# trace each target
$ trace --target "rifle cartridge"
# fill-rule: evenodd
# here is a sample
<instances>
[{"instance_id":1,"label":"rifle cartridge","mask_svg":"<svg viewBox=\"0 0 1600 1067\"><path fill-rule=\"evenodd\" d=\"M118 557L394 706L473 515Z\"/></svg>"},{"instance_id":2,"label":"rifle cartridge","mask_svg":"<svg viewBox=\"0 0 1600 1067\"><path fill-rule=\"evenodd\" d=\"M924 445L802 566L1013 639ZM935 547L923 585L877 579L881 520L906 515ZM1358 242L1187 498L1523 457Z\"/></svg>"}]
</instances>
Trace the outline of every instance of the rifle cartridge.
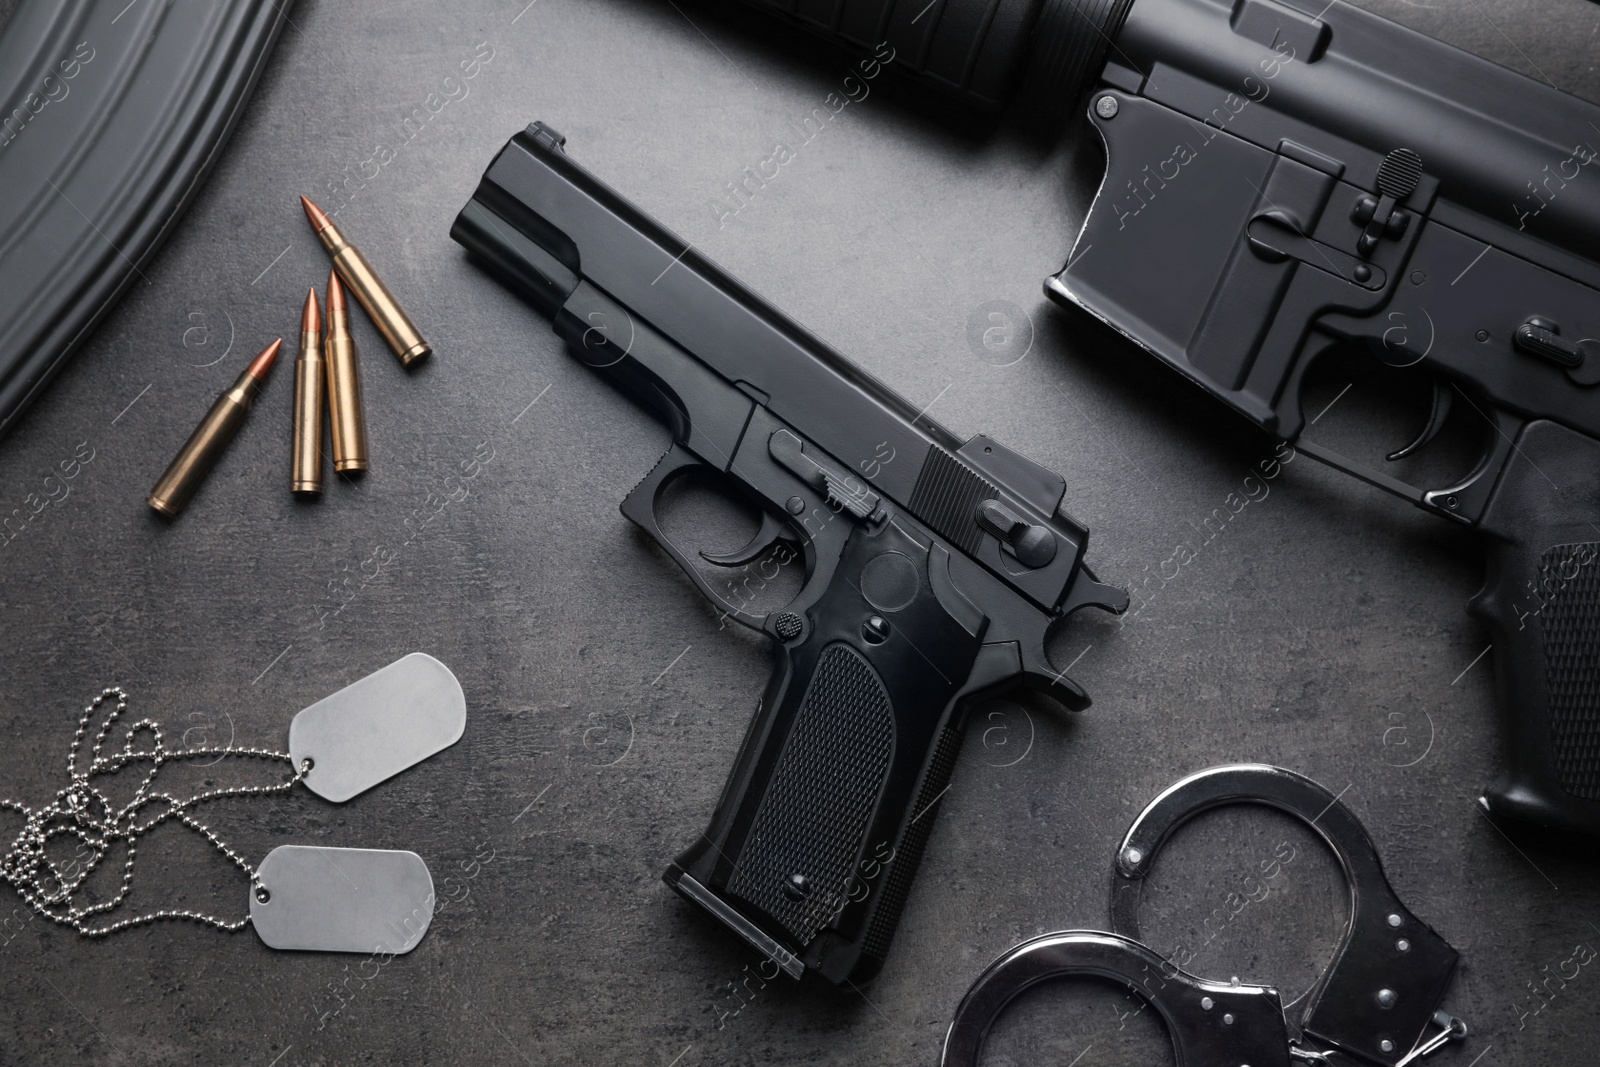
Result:
<instances>
[{"instance_id":1,"label":"rifle cartridge","mask_svg":"<svg viewBox=\"0 0 1600 1067\"><path fill-rule=\"evenodd\" d=\"M367 444L359 372L353 339L349 330L348 313L343 290L336 272L330 271L326 300L328 320L325 347L325 360L333 464L336 471L342 473L359 472L367 470Z\"/></svg>"},{"instance_id":2,"label":"rifle cartridge","mask_svg":"<svg viewBox=\"0 0 1600 1067\"><path fill-rule=\"evenodd\" d=\"M174 519L185 506L241 426L262 386L281 347L281 338L272 342L255 357L231 387L217 399L162 475L147 498L148 506L164 516Z\"/></svg>"},{"instance_id":3,"label":"rifle cartridge","mask_svg":"<svg viewBox=\"0 0 1600 1067\"><path fill-rule=\"evenodd\" d=\"M306 197L301 196L302 206L317 235L331 256L334 269L352 292L403 366L408 369L428 359L432 350L359 250L346 239L325 213Z\"/></svg>"},{"instance_id":4,"label":"rifle cartridge","mask_svg":"<svg viewBox=\"0 0 1600 1067\"><path fill-rule=\"evenodd\" d=\"M294 402L293 406L291 492L311 496L319 495L323 489L322 454L326 371L323 353L321 317L314 290L310 289L303 309L299 350L294 367Z\"/></svg>"}]
</instances>

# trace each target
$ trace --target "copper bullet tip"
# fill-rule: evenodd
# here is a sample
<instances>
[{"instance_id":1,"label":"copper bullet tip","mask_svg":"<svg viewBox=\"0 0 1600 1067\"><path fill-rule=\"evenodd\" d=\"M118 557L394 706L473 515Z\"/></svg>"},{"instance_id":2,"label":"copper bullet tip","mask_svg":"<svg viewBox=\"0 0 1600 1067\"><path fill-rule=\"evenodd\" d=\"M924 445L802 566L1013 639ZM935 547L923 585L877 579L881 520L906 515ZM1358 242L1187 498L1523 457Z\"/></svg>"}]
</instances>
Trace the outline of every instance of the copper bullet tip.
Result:
<instances>
[{"instance_id":1,"label":"copper bullet tip","mask_svg":"<svg viewBox=\"0 0 1600 1067\"><path fill-rule=\"evenodd\" d=\"M332 220L316 205L305 196L301 194L300 199L306 216L316 232L320 232L329 226Z\"/></svg>"},{"instance_id":2,"label":"copper bullet tip","mask_svg":"<svg viewBox=\"0 0 1600 1067\"><path fill-rule=\"evenodd\" d=\"M301 323L301 333L320 333L322 328L321 315L314 288L310 288L308 292L308 296L303 309Z\"/></svg>"},{"instance_id":3,"label":"copper bullet tip","mask_svg":"<svg viewBox=\"0 0 1600 1067\"><path fill-rule=\"evenodd\" d=\"M264 382L274 362L282 344L282 338L273 341L256 356L246 369L246 373L259 382Z\"/></svg>"},{"instance_id":4,"label":"copper bullet tip","mask_svg":"<svg viewBox=\"0 0 1600 1067\"><path fill-rule=\"evenodd\" d=\"M327 309L330 317L345 313L346 307L344 292L336 271L330 270L327 289Z\"/></svg>"}]
</instances>

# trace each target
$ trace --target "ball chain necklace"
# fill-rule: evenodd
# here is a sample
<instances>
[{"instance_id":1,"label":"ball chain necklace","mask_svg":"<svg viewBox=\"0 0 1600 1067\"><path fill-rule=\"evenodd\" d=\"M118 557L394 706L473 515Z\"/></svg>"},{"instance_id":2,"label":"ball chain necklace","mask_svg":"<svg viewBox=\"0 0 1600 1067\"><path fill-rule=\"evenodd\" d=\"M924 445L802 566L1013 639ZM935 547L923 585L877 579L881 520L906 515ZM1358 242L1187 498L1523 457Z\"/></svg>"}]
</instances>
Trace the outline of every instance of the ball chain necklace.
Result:
<instances>
[{"instance_id":1,"label":"ball chain necklace","mask_svg":"<svg viewBox=\"0 0 1600 1067\"><path fill-rule=\"evenodd\" d=\"M174 819L199 835L250 878L254 892L262 892L256 869L190 812L196 805L223 797L275 795L289 792L312 767L309 758L296 770L288 753L230 746L166 749L159 722L147 717L127 727L121 751L102 755L107 737L128 707L128 695L119 687L109 687L84 708L68 752L69 784L37 810L11 798L0 798L0 807L21 813L27 821L0 863L0 875L38 915L93 939L133 927L166 920L187 920L233 932L250 923L249 915L233 920L182 909L162 909L96 926L96 919L119 908L131 890L139 840L159 825ZM282 761L291 771L287 780L271 785L215 788L182 799L154 789L160 769L168 762L209 757ZM128 847L116 896L99 903L79 904L80 889L113 849L121 841ZM135 763L149 763L149 771L129 802L117 808L94 783ZM79 841L78 855L89 852L88 860L60 865L46 854L50 842L61 836ZM97 711L114 697L115 703L96 734L84 769L79 767L85 735ZM150 748L135 749L135 742L141 734L149 734Z\"/></svg>"},{"instance_id":2,"label":"ball chain necklace","mask_svg":"<svg viewBox=\"0 0 1600 1067\"><path fill-rule=\"evenodd\" d=\"M120 749L106 752L108 740L129 706L128 694L120 687L106 687L83 709L67 753L68 784L38 809L12 798L0 798L0 809L18 812L25 822L0 860L0 876L36 914L91 939L162 921L186 921L230 932L251 924L266 945L279 949L403 953L417 946L431 919L434 902L432 879L423 860L413 852L292 845L277 846L255 867L195 816L200 805L222 798L287 795L298 783L328 802L342 803L455 743L465 727L465 697L453 673L432 656L414 652L300 711L290 724L288 752L230 745L168 748L159 721L146 717L126 726ZM250 879L246 914L235 919L177 907L116 918L132 890L139 844L147 834L170 820L199 836ZM219 786L181 797L156 787L165 764L196 759L281 762L283 778L270 784ZM127 850L116 892L109 899L94 901L86 885L118 847ZM126 769L136 772L148 768L130 800L119 806L106 795L105 782ZM59 837L76 842L76 856L64 862L51 859L50 848ZM91 724L104 714L85 752Z\"/></svg>"}]
</instances>

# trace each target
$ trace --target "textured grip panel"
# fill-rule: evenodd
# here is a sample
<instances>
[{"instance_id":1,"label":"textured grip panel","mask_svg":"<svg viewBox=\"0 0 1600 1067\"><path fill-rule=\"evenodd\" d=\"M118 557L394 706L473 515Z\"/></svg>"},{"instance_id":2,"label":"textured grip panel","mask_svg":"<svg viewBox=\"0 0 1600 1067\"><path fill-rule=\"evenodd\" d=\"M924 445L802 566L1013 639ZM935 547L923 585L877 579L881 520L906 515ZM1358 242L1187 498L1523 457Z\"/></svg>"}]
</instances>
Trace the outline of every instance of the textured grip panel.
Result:
<instances>
[{"instance_id":1,"label":"textured grip panel","mask_svg":"<svg viewBox=\"0 0 1600 1067\"><path fill-rule=\"evenodd\" d=\"M1542 623L1555 764L1559 783L1570 795L1600 801L1600 566L1595 566L1600 541L1550 547L1540 558L1539 588L1552 594L1538 616Z\"/></svg>"},{"instance_id":2,"label":"textured grip panel","mask_svg":"<svg viewBox=\"0 0 1600 1067\"><path fill-rule=\"evenodd\" d=\"M773 917L801 943L809 942L834 914L841 901L892 755L894 728L888 693L876 672L857 651L838 642L823 650L773 777L728 885L729 890ZM794 892L789 879L800 874L808 884L805 893Z\"/></svg>"},{"instance_id":3,"label":"textured grip panel","mask_svg":"<svg viewBox=\"0 0 1600 1067\"><path fill-rule=\"evenodd\" d=\"M1496 701L1506 729L1507 771L1485 791L1481 802L1490 814L1600 838L1600 544L1593 535L1600 526L1600 441L1548 420L1534 420L1522 429L1479 525L1490 537L1485 585L1469 605L1469 611L1488 625L1493 643Z\"/></svg>"},{"instance_id":4,"label":"textured grip panel","mask_svg":"<svg viewBox=\"0 0 1600 1067\"><path fill-rule=\"evenodd\" d=\"M948 725L941 734L927 772L912 809L912 821L889 868L881 899L865 938L862 952L882 963L886 958L937 814L935 810L947 788L961 746L962 732Z\"/></svg>"}]
</instances>

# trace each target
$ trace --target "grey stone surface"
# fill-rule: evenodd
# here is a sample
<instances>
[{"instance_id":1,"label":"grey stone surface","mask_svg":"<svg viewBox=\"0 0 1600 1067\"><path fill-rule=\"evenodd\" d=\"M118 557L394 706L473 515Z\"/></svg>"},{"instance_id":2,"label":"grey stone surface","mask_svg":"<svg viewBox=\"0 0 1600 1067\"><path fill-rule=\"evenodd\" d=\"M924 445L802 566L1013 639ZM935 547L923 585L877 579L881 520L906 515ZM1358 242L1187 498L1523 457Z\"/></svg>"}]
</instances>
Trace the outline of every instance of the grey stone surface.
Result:
<instances>
[{"instance_id":1,"label":"grey stone surface","mask_svg":"<svg viewBox=\"0 0 1600 1067\"><path fill-rule=\"evenodd\" d=\"M1094 187L1096 148L1074 136L1045 151L1013 131L968 135L877 93L847 108L724 225L710 204L841 82L845 62L803 60L698 8L629 0L402 3L378 6L301 2L229 150L172 241L0 451L0 511L33 513L49 474L81 448L94 456L0 551L0 795L41 804L66 782L65 753L79 709L103 686L120 683L176 743L283 746L293 712L407 652L428 651L453 668L468 694L468 731L457 746L340 808L308 796L214 805L205 819L252 861L284 842L417 850L433 870L442 906L420 948L391 962L269 951L254 937L167 923L93 943L34 919L2 890L0 1063L583 1063L933 1063L952 1008L982 965L1020 939L1052 929L1103 926L1113 842L1143 803L1181 774L1224 761L1282 762L1327 783L1368 824L1400 895L1462 952L1463 966L1447 1003L1473 1031L1441 1064L1593 1063L1600 975L1562 964L1599 943L1600 881L1591 846L1508 840L1473 805L1503 762L1483 630L1461 611L1482 570L1469 536L1300 458L1168 582L1161 568L1271 448L1131 347L1045 304L1039 281L1059 267ZM728 629L616 506L667 445L666 433L561 350L546 323L467 262L447 230L494 151L533 118L554 123L582 163L957 432L988 432L1063 474L1101 576L1140 588L1131 622L1078 618L1051 649L1097 699L1082 716L1005 703L978 710L887 970L866 990L757 983L752 956L663 887L659 873L706 822L769 668L761 641ZM358 315L373 472L307 506L288 493L290 370L282 366L229 454L178 523L156 521L142 498L204 408L268 339L293 336L307 285L322 285L328 264L294 201L357 172L382 142L396 151L338 215L436 348L432 363L407 376ZM1211 814L1175 839L1147 898L1146 927L1156 947L1195 946L1194 969L1304 989L1330 954L1346 909L1334 863L1301 828L1263 812ZM1600 8L1577 0L1483 0L1463 6L1372 0L1378 11L1595 100ZM1115 992L1069 985L1033 993L1002 1022L990 1062L1153 1063L1168 1055L1158 1023ZM245 913L244 878L186 833L162 830L142 850L134 905ZM1027 309L1036 339L1020 362L994 367L967 347L968 314L991 299ZM1273 853L1290 854L1265 899L1235 912L1228 896ZM708 543L731 547L740 516L710 509ZM435 92L446 102L402 144L401 119ZM1354 440L1354 396L1326 424L1330 442ZM461 464L485 441L494 457L464 484ZM686 527L708 502L689 494L674 519Z\"/></svg>"}]
</instances>

